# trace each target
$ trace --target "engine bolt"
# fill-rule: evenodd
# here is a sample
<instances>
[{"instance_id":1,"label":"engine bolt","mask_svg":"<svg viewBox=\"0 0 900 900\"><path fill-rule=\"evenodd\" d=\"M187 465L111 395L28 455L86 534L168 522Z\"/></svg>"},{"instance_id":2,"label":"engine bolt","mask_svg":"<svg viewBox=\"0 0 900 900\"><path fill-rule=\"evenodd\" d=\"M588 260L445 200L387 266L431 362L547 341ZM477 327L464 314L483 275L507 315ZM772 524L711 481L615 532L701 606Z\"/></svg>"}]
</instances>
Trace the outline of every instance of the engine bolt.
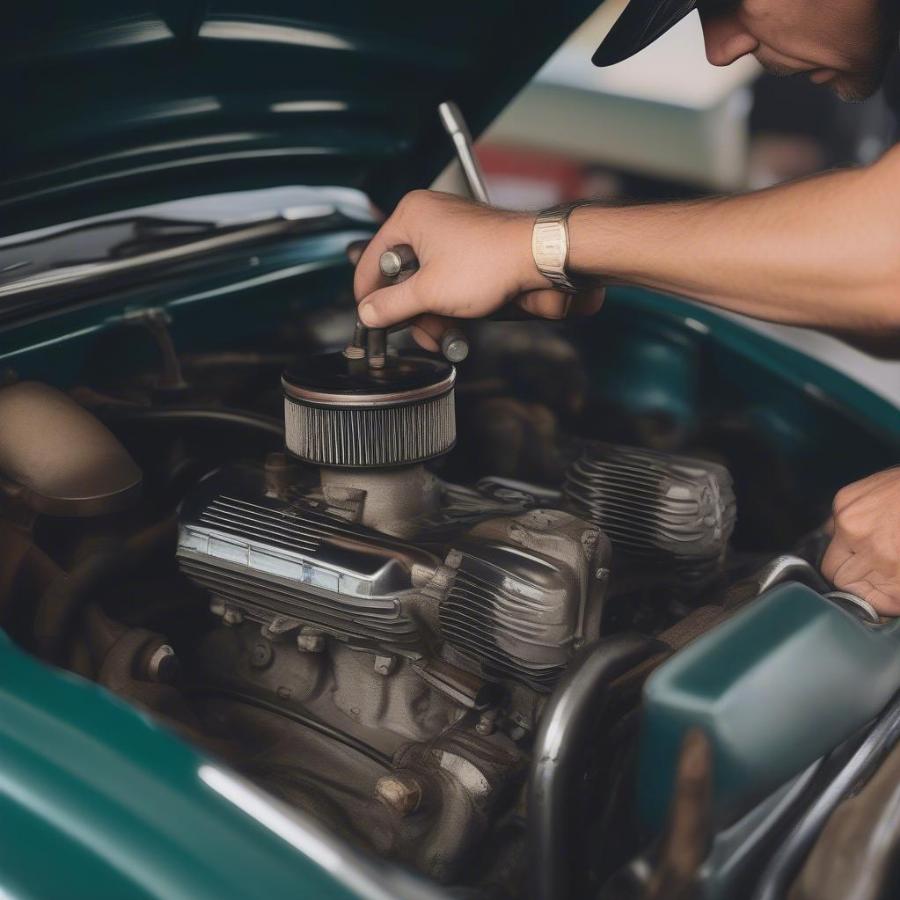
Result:
<instances>
[{"instance_id":1,"label":"engine bolt","mask_svg":"<svg viewBox=\"0 0 900 900\"><path fill-rule=\"evenodd\" d=\"M481 735L488 736L494 733L496 727L496 723L498 715L498 710L493 709L483 711L475 727L476 732Z\"/></svg>"},{"instance_id":2,"label":"engine bolt","mask_svg":"<svg viewBox=\"0 0 900 900\"><path fill-rule=\"evenodd\" d=\"M269 641L263 640L256 643L253 647L250 654L250 664L255 668L263 669L267 667L272 663L273 657L273 649Z\"/></svg>"},{"instance_id":3,"label":"engine bolt","mask_svg":"<svg viewBox=\"0 0 900 900\"><path fill-rule=\"evenodd\" d=\"M378 674L384 676L389 676L394 672L397 666L397 660L396 656L390 655L376 655L374 662L374 671Z\"/></svg>"},{"instance_id":4,"label":"engine bolt","mask_svg":"<svg viewBox=\"0 0 900 900\"><path fill-rule=\"evenodd\" d=\"M376 783L375 788L376 797L398 815L402 817L406 817L416 811L421 804L423 793L421 785L417 779L410 775L404 774L395 774L381 777Z\"/></svg>"},{"instance_id":5,"label":"engine bolt","mask_svg":"<svg viewBox=\"0 0 900 900\"><path fill-rule=\"evenodd\" d=\"M243 615L240 610L232 607L227 607L225 610L222 618L224 623L229 626L233 626L240 625L243 621Z\"/></svg>"},{"instance_id":6,"label":"engine bolt","mask_svg":"<svg viewBox=\"0 0 900 900\"><path fill-rule=\"evenodd\" d=\"M324 634L316 629L305 627L297 634L296 641L298 650L305 653L321 653L325 647L325 638Z\"/></svg>"},{"instance_id":7,"label":"engine bolt","mask_svg":"<svg viewBox=\"0 0 900 900\"><path fill-rule=\"evenodd\" d=\"M169 644L160 644L151 655L147 663L147 675L152 681L163 683L171 683L176 679L179 669L179 662L174 650Z\"/></svg>"},{"instance_id":8,"label":"engine bolt","mask_svg":"<svg viewBox=\"0 0 900 900\"><path fill-rule=\"evenodd\" d=\"M260 632L262 637L269 641L276 641L289 632L299 627L297 620L283 616L277 616L262 626Z\"/></svg>"}]
</instances>

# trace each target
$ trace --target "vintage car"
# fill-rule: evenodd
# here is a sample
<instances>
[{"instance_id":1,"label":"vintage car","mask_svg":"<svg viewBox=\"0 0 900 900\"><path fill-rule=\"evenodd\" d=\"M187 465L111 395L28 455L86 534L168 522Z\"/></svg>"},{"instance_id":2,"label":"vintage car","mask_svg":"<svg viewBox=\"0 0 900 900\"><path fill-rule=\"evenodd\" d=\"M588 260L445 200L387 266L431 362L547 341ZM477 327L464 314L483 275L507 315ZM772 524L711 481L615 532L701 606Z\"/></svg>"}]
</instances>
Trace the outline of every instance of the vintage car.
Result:
<instances>
[{"instance_id":1,"label":"vintage car","mask_svg":"<svg viewBox=\"0 0 900 900\"><path fill-rule=\"evenodd\" d=\"M429 185L454 154L436 108L453 98L478 134L595 5L595 0L428 3L393 0L16 3L4 15L0 243L0 896L12 898L659 898L894 897L900 633L858 598L834 592L817 571L832 497L840 486L897 461L900 421L893 403L817 356L686 299L616 288L596 318L570 322L487 322L466 326L470 355L457 365L416 352L409 339L356 328L349 251L409 189Z\"/></svg>"}]
</instances>

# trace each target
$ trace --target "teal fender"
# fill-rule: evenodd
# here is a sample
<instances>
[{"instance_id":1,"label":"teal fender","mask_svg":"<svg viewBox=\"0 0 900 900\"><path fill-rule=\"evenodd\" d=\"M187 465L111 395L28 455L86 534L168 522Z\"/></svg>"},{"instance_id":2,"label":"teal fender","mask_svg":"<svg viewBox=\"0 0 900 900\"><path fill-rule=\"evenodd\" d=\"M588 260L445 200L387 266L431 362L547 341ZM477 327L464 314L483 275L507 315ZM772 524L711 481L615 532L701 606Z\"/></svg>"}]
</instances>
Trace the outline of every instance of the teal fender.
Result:
<instances>
[{"instance_id":1,"label":"teal fender","mask_svg":"<svg viewBox=\"0 0 900 900\"><path fill-rule=\"evenodd\" d=\"M719 825L726 824L819 759L875 717L900 687L900 619L884 626L868 625L807 587L792 583L777 587L675 655L652 675L645 687L640 755L639 811L643 824L653 831L663 826L671 797L675 768L683 735L692 727L701 727L713 743L714 814Z\"/></svg>"},{"instance_id":2,"label":"teal fender","mask_svg":"<svg viewBox=\"0 0 900 900\"><path fill-rule=\"evenodd\" d=\"M58 898L202 900L290 897L329 900L357 897L385 898L438 896L427 884L355 852L294 811L280 805L216 761L197 752L151 719L92 683L48 667L20 651L0 631L0 896L12 898Z\"/></svg>"}]
</instances>

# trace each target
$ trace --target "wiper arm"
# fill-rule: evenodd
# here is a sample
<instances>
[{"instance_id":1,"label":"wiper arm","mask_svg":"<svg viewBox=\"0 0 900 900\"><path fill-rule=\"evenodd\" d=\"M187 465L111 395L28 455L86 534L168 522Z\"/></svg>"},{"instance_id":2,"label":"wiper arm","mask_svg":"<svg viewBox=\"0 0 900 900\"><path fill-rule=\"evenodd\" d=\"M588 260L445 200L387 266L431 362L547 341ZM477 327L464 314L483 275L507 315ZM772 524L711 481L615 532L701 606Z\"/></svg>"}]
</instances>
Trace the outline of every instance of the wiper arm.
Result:
<instances>
[{"instance_id":1,"label":"wiper arm","mask_svg":"<svg viewBox=\"0 0 900 900\"><path fill-rule=\"evenodd\" d=\"M142 214L135 214L91 220L54 229L49 232L13 240L0 238L0 283L26 278L46 271L123 258L214 233L219 228L216 221ZM233 225L251 225L254 220L247 220Z\"/></svg>"},{"instance_id":2,"label":"wiper arm","mask_svg":"<svg viewBox=\"0 0 900 900\"><path fill-rule=\"evenodd\" d=\"M119 259L136 255L182 242L231 230L235 227L245 227L252 223L240 223L236 226L221 226L214 221L206 220L193 221L181 219L150 216L140 216L128 221L132 231L126 238L108 248L107 257Z\"/></svg>"},{"instance_id":3,"label":"wiper arm","mask_svg":"<svg viewBox=\"0 0 900 900\"><path fill-rule=\"evenodd\" d=\"M156 220L161 233L154 237L166 245L155 249L152 236L148 243L141 243L149 249L122 258L106 259L57 267L15 280L0 287L0 302L6 298L24 299L46 292L67 291L80 286L93 286L120 278L127 278L225 250L319 229L333 222L337 224L344 219L337 208L329 203L292 210L271 218L245 225L217 226L213 223L169 220ZM185 232L199 234L197 238L185 240Z\"/></svg>"}]
</instances>

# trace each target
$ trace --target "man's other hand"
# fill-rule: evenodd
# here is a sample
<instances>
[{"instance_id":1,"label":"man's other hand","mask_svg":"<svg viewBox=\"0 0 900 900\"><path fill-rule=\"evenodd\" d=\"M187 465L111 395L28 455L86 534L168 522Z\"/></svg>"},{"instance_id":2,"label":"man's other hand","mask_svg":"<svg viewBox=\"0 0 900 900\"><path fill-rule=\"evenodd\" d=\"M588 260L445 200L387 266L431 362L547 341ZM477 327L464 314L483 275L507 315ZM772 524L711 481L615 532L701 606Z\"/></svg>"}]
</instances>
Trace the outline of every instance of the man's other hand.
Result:
<instances>
[{"instance_id":1,"label":"man's other hand","mask_svg":"<svg viewBox=\"0 0 900 900\"><path fill-rule=\"evenodd\" d=\"M354 286L361 322L370 327L387 327L413 319L413 337L426 349L435 350L448 318L475 318L489 315L511 301L530 313L547 319L561 319L571 312L589 314L599 310L603 300L602 288L574 298L550 287L549 281L536 269L531 252L532 215L499 210L448 194L430 191L415 191L406 195L366 248L357 265ZM400 244L411 245L419 262L419 270L398 284L389 284L380 272L379 261L384 250Z\"/></svg>"},{"instance_id":2,"label":"man's other hand","mask_svg":"<svg viewBox=\"0 0 900 900\"><path fill-rule=\"evenodd\" d=\"M837 493L833 507L833 536L822 562L822 574L839 589L850 592L866 600L882 615L900 616L900 468L891 468L846 486Z\"/></svg>"}]
</instances>

